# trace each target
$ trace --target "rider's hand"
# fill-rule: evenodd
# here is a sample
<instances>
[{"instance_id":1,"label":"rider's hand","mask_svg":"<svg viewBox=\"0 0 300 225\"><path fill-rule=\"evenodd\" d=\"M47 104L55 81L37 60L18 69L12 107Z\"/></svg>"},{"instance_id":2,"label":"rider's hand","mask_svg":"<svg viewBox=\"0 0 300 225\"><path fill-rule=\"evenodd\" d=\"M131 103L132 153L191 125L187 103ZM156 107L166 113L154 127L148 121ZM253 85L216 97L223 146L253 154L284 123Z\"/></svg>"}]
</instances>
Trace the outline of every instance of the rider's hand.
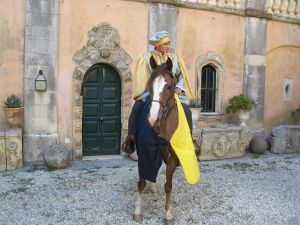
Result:
<instances>
[{"instance_id":1,"label":"rider's hand","mask_svg":"<svg viewBox=\"0 0 300 225\"><path fill-rule=\"evenodd\" d=\"M180 94L182 91L183 90L177 87L175 89L175 93L178 94Z\"/></svg>"}]
</instances>

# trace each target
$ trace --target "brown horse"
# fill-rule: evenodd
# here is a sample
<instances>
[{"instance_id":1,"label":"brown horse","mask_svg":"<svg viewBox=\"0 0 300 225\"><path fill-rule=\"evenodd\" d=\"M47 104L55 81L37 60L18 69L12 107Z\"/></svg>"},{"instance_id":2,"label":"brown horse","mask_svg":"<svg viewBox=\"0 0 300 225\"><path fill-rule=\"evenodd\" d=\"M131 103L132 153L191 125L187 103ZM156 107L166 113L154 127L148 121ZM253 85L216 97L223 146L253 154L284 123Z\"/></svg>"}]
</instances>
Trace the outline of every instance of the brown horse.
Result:
<instances>
[{"instance_id":1,"label":"brown horse","mask_svg":"<svg viewBox=\"0 0 300 225\"><path fill-rule=\"evenodd\" d=\"M148 119L149 124L153 127L158 136L169 142L178 125L178 111L176 101L174 94L175 84L172 73L172 62L169 58L166 63L158 66L153 57L150 57L150 64L153 70L147 85L147 89L149 92L149 99L150 109ZM166 165L166 176L165 191L166 195L165 210L165 220L168 225L175 223L171 212L170 201L172 186L172 180L176 167L179 166L179 160L170 144L160 146L160 153ZM142 214L141 210L142 196L146 186L146 180L144 179L140 178L138 184L138 191L135 205L134 220L138 222L142 221ZM196 151L197 157L200 153L200 148L196 146ZM155 183L152 183L152 188L155 188Z\"/></svg>"}]
</instances>

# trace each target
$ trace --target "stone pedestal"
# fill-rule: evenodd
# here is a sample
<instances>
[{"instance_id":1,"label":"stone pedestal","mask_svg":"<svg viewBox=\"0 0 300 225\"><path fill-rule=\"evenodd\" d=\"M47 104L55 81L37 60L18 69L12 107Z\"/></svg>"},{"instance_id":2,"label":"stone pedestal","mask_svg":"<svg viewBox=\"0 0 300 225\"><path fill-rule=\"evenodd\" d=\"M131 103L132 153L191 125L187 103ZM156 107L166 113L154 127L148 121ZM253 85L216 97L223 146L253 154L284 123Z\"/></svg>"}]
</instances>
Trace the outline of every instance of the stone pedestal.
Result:
<instances>
[{"instance_id":1,"label":"stone pedestal","mask_svg":"<svg viewBox=\"0 0 300 225\"><path fill-rule=\"evenodd\" d=\"M280 154L285 153L296 152L300 152L300 126L294 125L281 125L272 129L271 148L271 152Z\"/></svg>"},{"instance_id":2,"label":"stone pedestal","mask_svg":"<svg viewBox=\"0 0 300 225\"><path fill-rule=\"evenodd\" d=\"M6 156L6 160L7 170L11 170L21 168L23 165L22 146L22 130L20 129L12 129L14 130L9 130L5 131L5 136Z\"/></svg>"},{"instance_id":3,"label":"stone pedestal","mask_svg":"<svg viewBox=\"0 0 300 225\"><path fill-rule=\"evenodd\" d=\"M252 133L250 129L246 127L244 128L237 126L230 126L226 128L225 127L221 128L198 128L194 129L193 133L193 137L201 147L201 151L200 160L208 160L223 159L244 156L246 148L249 144L252 137Z\"/></svg>"},{"instance_id":4,"label":"stone pedestal","mask_svg":"<svg viewBox=\"0 0 300 225\"><path fill-rule=\"evenodd\" d=\"M2 171L7 170L11 170L20 168L23 166L22 135L22 130L20 129L13 129L9 130L4 131L6 132L0 131L0 170Z\"/></svg>"}]
</instances>

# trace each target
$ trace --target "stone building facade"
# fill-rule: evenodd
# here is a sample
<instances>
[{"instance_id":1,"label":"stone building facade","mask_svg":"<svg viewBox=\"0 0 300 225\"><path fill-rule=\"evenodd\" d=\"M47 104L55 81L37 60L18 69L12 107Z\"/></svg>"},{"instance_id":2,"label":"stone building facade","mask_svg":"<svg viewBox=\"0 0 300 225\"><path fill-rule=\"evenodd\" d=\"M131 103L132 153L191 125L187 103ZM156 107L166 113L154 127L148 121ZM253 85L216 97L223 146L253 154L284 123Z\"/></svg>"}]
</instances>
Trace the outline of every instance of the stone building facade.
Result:
<instances>
[{"instance_id":1,"label":"stone building facade","mask_svg":"<svg viewBox=\"0 0 300 225\"><path fill-rule=\"evenodd\" d=\"M243 92L257 101L258 105L251 113L250 127L254 130L263 130L268 136L272 127L280 124L291 123L290 112L300 106L300 63L300 0L134 0L2 0L0 6L0 102L11 92L23 96L24 104L24 158L26 162L41 160L44 146L54 143L62 143L72 150L74 159L80 159L86 154L103 154L97 150L93 151L93 146L101 143L101 149L117 149L127 133L127 121L132 103L133 84L136 59L139 54L151 49L147 40L152 33L161 30L167 30L170 34L172 51L180 52L185 60L195 93L201 99L201 79L207 66L214 71L216 79L213 110L203 112L198 125L204 127L216 122L229 122L232 118L224 112L230 97ZM47 92L35 92L35 78L41 68L47 79ZM0 130L4 130L6 126L4 112L0 109ZM83 144L87 139L92 151L86 153Z\"/></svg>"}]
</instances>

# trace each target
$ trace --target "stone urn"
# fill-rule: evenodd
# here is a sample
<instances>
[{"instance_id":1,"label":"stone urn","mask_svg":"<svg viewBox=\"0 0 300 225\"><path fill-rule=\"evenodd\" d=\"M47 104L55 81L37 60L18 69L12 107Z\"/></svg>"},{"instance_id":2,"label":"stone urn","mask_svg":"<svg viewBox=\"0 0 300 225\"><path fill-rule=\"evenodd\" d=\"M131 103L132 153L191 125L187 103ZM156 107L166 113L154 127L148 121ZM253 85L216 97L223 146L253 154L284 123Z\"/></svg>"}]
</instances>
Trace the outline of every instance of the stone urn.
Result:
<instances>
[{"instance_id":1,"label":"stone urn","mask_svg":"<svg viewBox=\"0 0 300 225\"><path fill-rule=\"evenodd\" d=\"M195 122L199 120L200 116L200 115L202 108L198 108L190 107L190 109L192 113L192 121Z\"/></svg>"},{"instance_id":2,"label":"stone urn","mask_svg":"<svg viewBox=\"0 0 300 225\"><path fill-rule=\"evenodd\" d=\"M65 146L56 144L57 145L53 145L47 148L44 153L44 161L46 165L50 168L55 169L63 169L67 167L69 165L70 161L70 152Z\"/></svg>"},{"instance_id":3,"label":"stone urn","mask_svg":"<svg viewBox=\"0 0 300 225\"><path fill-rule=\"evenodd\" d=\"M23 108L22 107L20 108L3 108L5 112L6 116L7 122L10 128L16 128L21 124Z\"/></svg>"},{"instance_id":4,"label":"stone urn","mask_svg":"<svg viewBox=\"0 0 300 225\"><path fill-rule=\"evenodd\" d=\"M247 121L250 117L250 111L244 110L239 110L238 113L238 115L240 122L239 126L244 127L248 126L246 124Z\"/></svg>"}]
</instances>

